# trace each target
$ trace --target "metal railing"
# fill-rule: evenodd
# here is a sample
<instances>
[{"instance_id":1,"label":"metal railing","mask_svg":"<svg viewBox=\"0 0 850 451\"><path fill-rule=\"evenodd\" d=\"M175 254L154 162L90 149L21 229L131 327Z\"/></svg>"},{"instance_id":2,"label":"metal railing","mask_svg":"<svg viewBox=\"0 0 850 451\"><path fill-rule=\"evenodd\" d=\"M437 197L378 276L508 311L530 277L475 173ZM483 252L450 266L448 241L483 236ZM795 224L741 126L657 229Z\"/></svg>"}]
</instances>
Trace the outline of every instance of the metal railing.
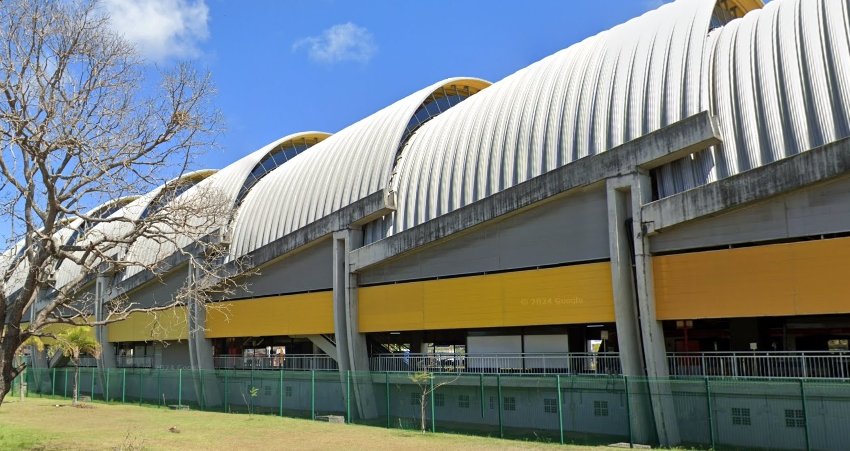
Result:
<instances>
[{"instance_id":1,"label":"metal railing","mask_svg":"<svg viewBox=\"0 0 850 451\"><path fill-rule=\"evenodd\" d=\"M597 374L610 375L621 374L622 370L618 352L604 353L502 353L480 354L446 353L427 354L411 353L390 353L373 355L370 359L370 370L380 372L415 372L419 371L500 374L528 373L533 374ZM667 353L670 376L705 376L709 377L816 378L850 379L850 351L754 351L740 352ZM245 369L338 371L338 364L332 357L322 354L298 354L300 355L261 356L221 355L214 358L215 369ZM116 363L119 368L153 368L152 356L140 357L116 356ZM80 367L95 367L97 361L91 357L82 357Z\"/></svg>"},{"instance_id":2,"label":"metal railing","mask_svg":"<svg viewBox=\"0 0 850 451\"><path fill-rule=\"evenodd\" d=\"M97 359L93 357L88 356L84 356L79 358L79 367L96 367L97 365ZM67 366L71 366L73 365L69 362L68 361Z\"/></svg>"},{"instance_id":3,"label":"metal railing","mask_svg":"<svg viewBox=\"0 0 850 451\"><path fill-rule=\"evenodd\" d=\"M468 354L439 353L433 354L394 353L374 355L370 360L370 370L396 372L423 371L485 373L588 374L621 374L622 370L618 353L514 353ZM787 351L765 352L740 352L667 353L670 376L760 377L773 378L850 378L850 351Z\"/></svg>"},{"instance_id":4,"label":"metal railing","mask_svg":"<svg viewBox=\"0 0 850 451\"><path fill-rule=\"evenodd\" d=\"M153 356L116 356L116 366L119 368L153 368Z\"/></svg>"},{"instance_id":5,"label":"metal railing","mask_svg":"<svg viewBox=\"0 0 850 451\"><path fill-rule=\"evenodd\" d=\"M770 351L766 352L752 351L750 352L715 352L693 353L668 353L668 363L671 375L676 376L758 377L779 378L797 377L818 378L850 378L850 351Z\"/></svg>"},{"instance_id":6,"label":"metal railing","mask_svg":"<svg viewBox=\"0 0 850 451\"><path fill-rule=\"evenodd\" d=\"M276 370L303 370L307 371L314 370L338 370L338 364L332 357L322 354L300 354L294 355L263 356L220 355L214 357L214 365L216 369L253 369Z\"/></svg>"},{"instance_id":7,"label":"metal railing","mask_svg":"<svg viewBox=\"0 0 850 451\"><path fill-rule=\"evenodd\" d=\"M621 374L621 367L618 353L504 353L470 354L437 353L435 354L393 353L375 355L370 358L370 370L382 372L408 372L413 371L491 373L580 374Z\"/></svg>"}]
</instances>

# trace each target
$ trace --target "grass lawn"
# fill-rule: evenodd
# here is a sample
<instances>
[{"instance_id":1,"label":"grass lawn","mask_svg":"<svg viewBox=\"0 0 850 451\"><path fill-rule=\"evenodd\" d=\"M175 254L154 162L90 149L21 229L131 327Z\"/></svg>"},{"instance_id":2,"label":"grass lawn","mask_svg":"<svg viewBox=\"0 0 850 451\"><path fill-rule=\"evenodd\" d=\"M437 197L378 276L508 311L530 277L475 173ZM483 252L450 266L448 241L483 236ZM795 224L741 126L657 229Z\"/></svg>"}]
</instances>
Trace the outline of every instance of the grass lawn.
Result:
<instances>
[{"instance_id":1,"label":"grass lawn","mask_svg":"<svg viewBox=\"0 0 850 451\"><path fill-rule=\"evenodd\" d=\"M73 408L67 400L31 398L21 401L10 396L0 407L0 449L75 450L108 449L202 449L253 450L284 449L445 449L482 450L487 449L590 450L599 448L503 440L451 434L424 434L412 431L390 430L375 427L324 423L306 420L266 416L188 411L176 411L160 408L130 405L87 404L85 408ZM172 427L179 429L178 434L168 430Z\"/></svg>"}]
</instances>

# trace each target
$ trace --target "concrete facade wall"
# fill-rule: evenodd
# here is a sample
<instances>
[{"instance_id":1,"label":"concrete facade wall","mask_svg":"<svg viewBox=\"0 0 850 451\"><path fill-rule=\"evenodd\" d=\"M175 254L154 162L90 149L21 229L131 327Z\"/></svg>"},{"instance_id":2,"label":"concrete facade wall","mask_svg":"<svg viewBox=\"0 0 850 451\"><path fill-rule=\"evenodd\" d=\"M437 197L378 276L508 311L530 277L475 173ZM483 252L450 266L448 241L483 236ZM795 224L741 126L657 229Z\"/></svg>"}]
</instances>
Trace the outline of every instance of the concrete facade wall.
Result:
<instances>
[{"instance_id":1,"label":"concrete facade wall","mask_svg":"<svg viewBox=\"0 0 850 451\"><path fill-rule=\"evenodd\" d=\"M363 271L359 277L360 284L376 284L407 280L504 270L573 262L607 259L609 255L607 224L607 206L604 188L572 194L499 221L495 221L474 231Z\"/></svg>"},{"instance_id":2,"label":"concrete facade wall","mask_svg":"<svg viewBox=\"0 0 850 451\"><path fill-rule=\"evenodd\" d=\"M734 244L791 238L850 231L850 177L845 177L826 183L817 185L713 217L689 222L671 228L651 237L651 248L653 252L666 252Z\"/></svg>"},{"instance_id":3,"label":"concrete facade wall","mask_svg":"<svg viewBox=\"0 0 850 451\"><path fill-rule=\"evenodd\" d=\"M148 283L139 289L129 293L128 298L130 302L138 303L140 307L151 307L157 305L163 305L172 302L172 295L178 291L185 285L188 269L184 266L164 276L162 280L156 279Z\"/></svg>"},{"instance_id":4,"label":"concrete facade wall","mask_svg":"<svg viewBox=\"0 0 850 451\"><path fill-rule=\"evenodd\" d=\"M278 261L260 269L259 274L251 276L245 283L245 287L234 294L233 298L261 296L331 289L333 284L332 275L333 254L330 240L312 246L291 256Z\"/></svg>"}]
</instances>

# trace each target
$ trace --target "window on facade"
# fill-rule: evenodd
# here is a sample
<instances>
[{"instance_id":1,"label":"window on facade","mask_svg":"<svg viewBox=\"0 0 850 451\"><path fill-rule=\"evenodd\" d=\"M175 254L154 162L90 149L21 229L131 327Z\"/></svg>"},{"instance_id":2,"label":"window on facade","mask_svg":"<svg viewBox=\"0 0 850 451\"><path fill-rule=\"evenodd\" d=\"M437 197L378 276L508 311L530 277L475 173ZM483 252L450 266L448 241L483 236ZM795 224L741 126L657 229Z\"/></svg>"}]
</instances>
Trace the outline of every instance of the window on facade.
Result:
<instances>
[{"instance_id":1,"label":"window on facade","mask_svg":"<svg viewBox=\"0 0 850 451\"><path fill-rule=\"evenodd\" d=\"M544 407L544 413L556 413L558 412L558 408L557 399L553 398L545 398L543 407Z\"/></svg>"},{"instance_id":2,"label":"window on facade","mask_svg":"<svg viewBox=\"0 0 850 451\"><path fill-rule=\"evenodd\" d=\"M731 408L732 420L732 425L751 426L750 410L749 408Z\"/></svg>"},{"instance_id":3,"label":"window on facade","mask_svg":"<svg viewBox=\"0 0 850 451\"><path fill-rule=\"evenodd\" d=\"M515 411L516 409L516 398L514 397L504 397L503 402L503 410L508 411Z\"/></svg>"},{"instance_id":4,"label":"window on facade","mask_svg":"<svg viewBox=\"0 0 850 451\"><path fill-rule=\"evenodd\" d=\"M175 199L202 180L205 177L193 177L189 176L171 182L167 184L160 191L149 203L139 218L144 219L158 212L170 202Z\"/></svg>"},{"instance_id":5,"label":"window on facade","mask_svg":"<svg viewBox=\"0 0 850 451\"><path fill-rule=\"evenodd\" d=\"M417 129L425 123L475 94L481 90L479 89L465 85L448 85L435 90L419 107L414 113L407 125L400 141L396 156L396 160L400 157L402 149Z\"/></svg>"},{"instance_id":6,"label":"window on facade","mask_svg":"<svg viewBox=\"0 0 850 451\"><path fill-rule=\"evenodd\" d=\"M292 387L293 386L286 386L285 389L285 396L288 397L292 397L293 392Z\"/></svg>"},{"instance_id":7,"label":"window on facade","mask_svg":"<svg viewBox=\"0 0 850 451\"><path fill-rule=\"evenodd\" d=\"M435 393L434 396L434 401L435 407L443 407L445 404L445 395L441 393Z\"/></svg>"},{"instance_id":8,"label":"window on facade","mask_svg":"<svg viewBox=\"0 0 850 451\"><path fill-rule=\"evenodd\" d=\"M269 173L274 170L312 146L323 140L326 136L308 136L287 141L281 144L265 156L253 169L246 179L237 196L236 202L236 206L240 205L249 191L264 177Z\"/></svg>"},{"instance_id":9,"label":"window on facade","mask_svg":"<svg viewBox=\"0 0 850 451\"><path fill-rule=\"evenodd\" d=\"M470 406L470 399L469 395L459 395L458 398L458 407L461 408L469 408Z\"/></svg>"},{"instance_id":10,"label":"window on facade","mask_svg":"<svg viewBox=\"0 0 850 451\"><path fill-rule=\"evenodd\" d=\"M793 428L805 428L805 416L803 410L799 409L785 409L785 421L786 427Z\"/></svg>"},{"instance_id":11,"label":"window on facade","mask_svg":"<svg viewBox=\"0 0 850 451\"><path fill-rule=\"evenodd\" d=\"M593 401L594 416L604 417L602 416L609 416L608 401Z\"/></svg>"}]
</instances>

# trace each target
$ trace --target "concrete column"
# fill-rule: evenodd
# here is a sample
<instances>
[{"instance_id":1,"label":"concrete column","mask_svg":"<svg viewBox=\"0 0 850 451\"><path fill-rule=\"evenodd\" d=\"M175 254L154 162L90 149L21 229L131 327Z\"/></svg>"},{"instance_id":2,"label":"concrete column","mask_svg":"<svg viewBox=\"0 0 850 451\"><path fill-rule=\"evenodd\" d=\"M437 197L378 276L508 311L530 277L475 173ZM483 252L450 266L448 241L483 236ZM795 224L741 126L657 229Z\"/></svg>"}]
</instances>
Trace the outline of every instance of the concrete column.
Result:
<instances>
[{"instance_id":1,"label":"concrete column","mask_svg":"<svg viewBox=\"0 0 850 451\"><path fill-rule=\"evenodd\" d=\"M642 214L642 206L652 201L651 178L645 173L633 174L632 193L632 229L634 246L635 286L646 374L650 379L648 384L659 441L662 446L668 447L677 445L680 441L675 406L670 395L670 384L655 384L652 379L669 377L669 372L662 324L656 316L652 259L649 240L645 231L645 224Z\"/></svg>"},{"instance_id":2,"label":"concrete column","mask_svg":"<svg viewBox=\"0 0 850 451\"><path fill-rule=\"evenodd\" d=\"M631 217L631 180L627 178L608 179L606 184L609 224L609 241L616 327L619 352L623 374L627 376L645 376L643 350L641 343L641 335L638 323L639 319L635 297L635 285L634 281L632 247L629 237L631 230L627 228L627 222Z\"/></svg>"},{"instance_id":3,"label":"concrete column","mask_svg":"<svg viewBox=\"0 0 850 451\"><path fill-rule=\"evenodd\" d=\"M191 369L196 370L214 370L213 353L213 348L211 340L207 339L205 335L206 321L206 306L193 295L187 306L187 313L188 343ZM187 283L191 284L195 282L199 276L195 261L189 261L188 270Z\"/></svg>"},{"instance_id":4,"label":"concrete column","mask_svg":"<svg viewBox=\"0 0 850 451\"><path fill-rule=\"evenodd\" d=\"M637 441L648 442L654 433L662 446L673 446L679 443L678 424L669 386L656 383L652 379L668 377L669 373L662 324L656 317L651 255L649 248L649 241L643 229L642 206L651 201L651 181L646 174L635 173L606 180L609 220L609 240L616 326L623 374L633 377L635 382L630 388L633 395L630 401L634 412L632 427Z\"/></svg>"},{"instance_id":5,"label":"concrete column","mask_svg":"<svg viewBox=\"0 0 850 451\"><path fill-rule=\"evenodd\" d=\"M350 271L351 263L349 255L352 250L362 246L363 239L361 230L349 229L334 233L333 255L334 259L333 276L334 285L333 289L335 336L339 367L344 384L346 371L369 372L369 359L366 338L359 330L358 293L357 274ZM377 417L376 400L371 380L367 378L355 378L351 388L360 418L369 419Z\"/></svg>"},{"instance_id":6,"label":"concrete column","mask_svg":"<svg viewBox=\"0 0 850 451\"><path fill-rule=\"evenodd\" d=\"M630 399L628 400L632 413L630 417L632 436L637 443L651 444L657 441L658 434L654 419L652 406L644 380L645 374L643 348L635 288L633 247L631 237L632 230L630 226L632 214L631 196L632 178L628 176L606 180L606 185L609 226L609 243L612 277L612 285L619 354L623 374L632 378L629 382Z\"/></svg>"},{"instance_id":7,"label":"concrete column","mask_svg":"<svg viewBox=\"0 0 850 451\"><path fill-rule=\"evenodd\" d=\"M116 366L114 347L108 339L108 326L102 325L98 325L94 327L95 337L101 347L101 355L97 362L99 370L115 368ZM95 294L95 321L103 321L108 315L104 307L105 303L109 300L112 278L112 276L101 273L96 277L94 296Z\"/></svg>"},{"instance_id":8,"label":"concrete column","mask_svg":"<svg viewBox=\"0 0 850 451\"><path fill-rule=\"evenodd\" d=\"M214 369L213 348L211 340L207 339L205 335L206 321L206 306L193 294L187 304L187 342L189 350L189 357L194 391L197 399L202 407L222 405L218 390L209 389L220 382L212 371ZM197 261L190 259L188 266L187 279L187 285L191 285L201 276Z\"/></svg>"}]
</instances>

